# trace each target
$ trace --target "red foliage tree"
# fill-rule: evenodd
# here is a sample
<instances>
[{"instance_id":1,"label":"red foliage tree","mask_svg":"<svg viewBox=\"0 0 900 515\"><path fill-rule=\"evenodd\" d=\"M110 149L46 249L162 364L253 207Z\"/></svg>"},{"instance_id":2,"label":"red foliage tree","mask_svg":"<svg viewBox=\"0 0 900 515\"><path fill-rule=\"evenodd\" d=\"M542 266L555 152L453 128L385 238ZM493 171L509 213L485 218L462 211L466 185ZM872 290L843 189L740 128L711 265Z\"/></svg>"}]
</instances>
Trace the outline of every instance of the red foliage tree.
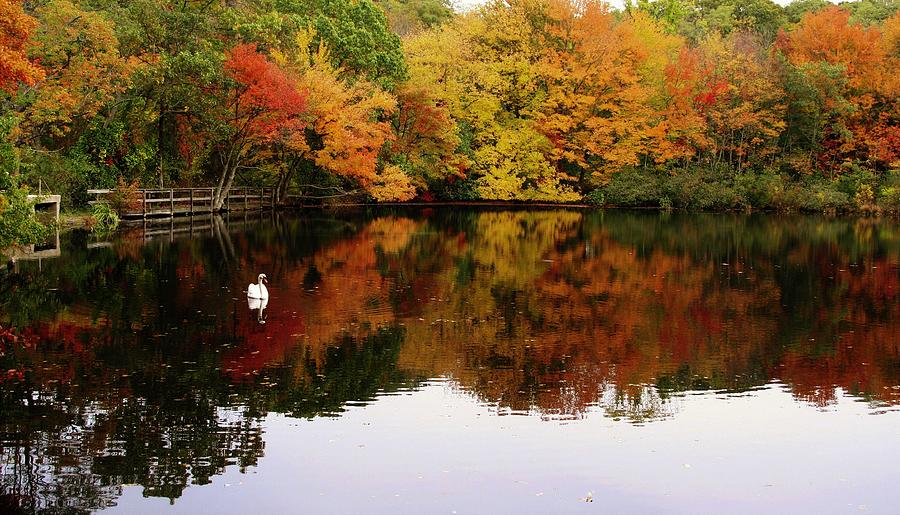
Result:
<instances>
[{"instance_id":1,"label":"red foliage tree","mask_svg":"<svg viewBox=\"0 0 900 515\"><path fill-rule=\"evenodd\" d=\"M227 78L231 80L231 84L225 88L225 100L221 114L227 127L227 132L218 149L221 165L221 171L215 194L215 208L221 208L231 187L235 174L243 159L254 147L268 144L302 130L305 125L306 103L306 93L300 89L296 80L263 54L252 44L243 44L228 50L224 67Z\"/></svg>"}]
</instances>

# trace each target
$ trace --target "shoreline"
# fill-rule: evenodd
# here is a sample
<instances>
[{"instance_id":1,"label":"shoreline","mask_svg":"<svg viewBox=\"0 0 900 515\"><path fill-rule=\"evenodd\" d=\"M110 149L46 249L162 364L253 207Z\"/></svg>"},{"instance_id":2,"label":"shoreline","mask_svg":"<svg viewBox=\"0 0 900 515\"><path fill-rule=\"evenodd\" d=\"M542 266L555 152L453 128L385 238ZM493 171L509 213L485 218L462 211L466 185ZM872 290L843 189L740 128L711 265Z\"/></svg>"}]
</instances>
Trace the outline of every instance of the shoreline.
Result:
<instances>
[{"instance_id":1,"label":"shoreline","mask_svg":"<svg viewBox=\"0 0 900 515\"><path fill-rule=\"evenodd\" d=\"M277 211L297 212L305 210L338 210L348 208L358 209L377 208L414 208L419 209L460 207L465 208L510 209L528 209L545 210L560 209L583 210L608 210L692 214L751 214L798 215L876 219L880 218L900 219L900 210L815 210L760 208L735 209L703 209L667 208L655 206L632 206L614 205L598 206L585 203L553 203L545 202L533 203L518 201L454 201L420 202L405 202L368 203L360 202L311 205L284 205L276 208ZM93 215L79 210L68 212L64 210L60 214L59 229L63 231L78 229L90 229L94 223ZM124 219L120 222L131 225L144 219ZM190 215L174 217L190 219ZM167 220L166 216L152 220ZM195 216L207 216L207 213Z\"/></svg>"}]
</instances>

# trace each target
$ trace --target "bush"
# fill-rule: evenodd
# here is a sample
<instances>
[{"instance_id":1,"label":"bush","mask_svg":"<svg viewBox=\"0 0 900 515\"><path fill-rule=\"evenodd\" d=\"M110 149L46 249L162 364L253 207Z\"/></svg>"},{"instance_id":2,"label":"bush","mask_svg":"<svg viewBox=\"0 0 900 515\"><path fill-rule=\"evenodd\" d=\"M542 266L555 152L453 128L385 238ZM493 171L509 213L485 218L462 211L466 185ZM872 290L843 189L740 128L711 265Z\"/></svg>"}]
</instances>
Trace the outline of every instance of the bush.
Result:
<instances>
[{"instance_id":1,"label":"bush","mask_svg":"<svg viewBox=\"0 0 900 515\"><path fill-rule=\"evenodd\" d=\"M139 190L140 186L137 180L127 183L124 178L120 177L116 187L109 195L108 199L111 206L117 213L123 213L127 211L134 211L141 208L142 196Z\"/></svg>"},{"instance_id":2,"label":"bush","mask_svg":"<svg viewBox=\"0 0 900 515\"><path fill-rule=\"evenodd\" d=\"M608 203L619 206L637 207L646 206L658 206L661 195L659 179L654 171L644 172L634 169L626 169L620 172L613 173L610 177L609 183L602 190Z\"/></svg>"},{"instance_id":3,"label":"bush","mask_svg":"<svg viewBox=\"0 0 900 515\"><path fill-rule=\"evenodd\" d=\"M92 230L96 232L108 232L116 229L120 222L119 216L110 204L106 203L93 204L92 212L92 216L94 220L94 224L92 226Z\"/></svg>"},{"instance_id":4,"label":"bush","mask_svg":"<svg viewBox=\"0 0 900 515\"><path fill-rule=\"evenodd\" d=\"M437 198L447 201L463 201L478 200L481 198L477 189L477 182L473 179L469 178L463 179L453 177L447 180L443 189L436 191Z\"/></svg>"},{"instance_id":5,"label":"bush","mask_svg":"<svg viewBox=\"0 0 900 515\"><path fill-rule=\"evenodd\" d=\"M887 187L882 187L879 193L879 205L884 209L890 211L896 211L900 210L900 187L892 186L885 186Z\"/></svg>"},{"instance_id":6,"label":"bush","mask_svg":"<svg viewBox=\"0 0 900 515\"><path fill-rule=\"evenodd\" d=\"M606 206L606 197L601 187L593 190L584 196L584 201L589 204L594 206L601 207Z\"/></svg>"},{"instance_id":7,"label":"bush","mask_svg":"<svg viewBox=\"0 0 900 515\"><path fill-rule=\"evenodd\" d=\"M900 211L900 169L895 169L886 173L881 186L878 191L878 197L877 202L880 207L885 210L895 212Z\"/></svg>"},{"instance_id":8,"label":"bush","mask_svg":"<svg viewBox=\"0 0 900 515\"><path fill-rule=\"evenodd\" d=\"M885 180L885 186L877 189L878 178L871 171L849 166L845 174L834 180L816 176L808 176L795 179L771 169L735 171L727 168L717 169L690 169L669 171L628 169L612 174L607 185L588 194L585 201L594 203L600 200L622 207L658 206L664 209L678 208L692 210L758 209L795 210L815 212L836 212L860 209L870 211L900 209L900 173L893 179ZM878 190L878 207L874 204Z\"/></svg>"},{"instance_id":9,"label":"bush","mask_svg":"<svg viewBox=\"0 0 900 515\"><path fill-rule=\"evenodd\" d=\"M845 211L852 208L851 197L844 192L839 190L835 182L822 179L805 184L799 184L793 187L793 194L792 205L801 210L820 212L830 212Z\"/></svg>"},{"instance_id":10,"label":"bush","mask_svg":"<svg viewBox=\"0 0 900 515\"><path fill-rule=\"evenodd\" d=\"M684 170L674 175L667 177L663 184L663 198L669 198L674 206L690 210L729 209L742 205L742 201L735 192L731 178L724 174L713 171L695 170L688 171Z\"/></svg>"},{"instance_id":11,"label":"bush","mask_svg":"<svg viewBox=\"0 0 900 515\"><path fill-rule=\"evenodd\" d=\"M767 169L758 172L754 171L739 174L734 177L733 186L735 193L740 200L740 207L764 209L775 207L775 201L777 196L784 191L785 183L783 176L773 170Z\"/></svg>"},{"instance_id":12,"label":"bush","mask_svg":"<svg viewBox=\"0 0 900 515\"><path fill-rule=\"evenodd\" d=\"M27 200L27 190L12 186L8 177L5 182L10 184L0 195L0 251L15 245L24 245L44 241L49 236L51 228L40 223L35 216L32 203ZM0 171L0 175L4 175L5 171Z\"/></svg>"}]
</instances>

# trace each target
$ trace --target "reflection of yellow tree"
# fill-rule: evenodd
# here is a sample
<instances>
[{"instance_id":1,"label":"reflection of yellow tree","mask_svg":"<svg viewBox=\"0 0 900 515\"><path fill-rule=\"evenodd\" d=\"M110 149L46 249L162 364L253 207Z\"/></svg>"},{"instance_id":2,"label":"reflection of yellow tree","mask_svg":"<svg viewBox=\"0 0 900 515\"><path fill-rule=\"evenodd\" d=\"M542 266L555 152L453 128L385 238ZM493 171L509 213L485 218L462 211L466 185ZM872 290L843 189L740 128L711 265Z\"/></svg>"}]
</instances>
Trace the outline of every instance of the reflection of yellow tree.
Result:
<instances>
[{"instance_id":1,"label":"reflection of yellow tree","mask_svg":"<svg viewBox=\"0 0 900 515\"><path fill-rule=\"evenodd\" d=\"M609 413L640 419L665 413L664 403L653 401L646 385L656 385L665 389L719 388L738 389L762 384L773 377L789 381L799 397L817 400L803 390L833 392L836 384L889 401L893 396L884 386L898 383L898 373L881 371L871 363L890 363L899 352L889 336L898 327L870 320L872 302L895 310L878 316L879 320L897 320L897 278L888 261L875 264L882 273L863 274L864 279L834 291L849 291L834 305L816 307L821 317L842 319L844 306L852 306L845 321L858 325L857 332L841 332L844 341L853 338L862 349L846 356L841 348L827 355L792 346L781 324L794 324L781 306L782 285L776 278L776 266L764 258L751 267L738 258L727 265L663 246L626 245L602 230L580 234L581 215L546 230L521 231L529 225L522 216L508 213L501 217L480 217L477 230L457 251L457 263L468 257L475 271L471 279L461 285L458 269L435 274L430 300L421 309L419 322L411 321L407 341L401 353L401 366L451 377L486 400L512 408L568 416L577 415L593 404L601 403ZM818 262L840 262L833 245L818 243L789 244L809 227L786 231L778 237L779 245L793 245L788 260L801 262L819 280ZM814 370L840 359L846 360L837 374ZM805 338L815 339L809 328L799 328ZM740 245L758 245L757 240L749 239ZM516 245L518 237L534 241ZM834 242L835 233L822 239Z\"/></svg>"}]
</instances>

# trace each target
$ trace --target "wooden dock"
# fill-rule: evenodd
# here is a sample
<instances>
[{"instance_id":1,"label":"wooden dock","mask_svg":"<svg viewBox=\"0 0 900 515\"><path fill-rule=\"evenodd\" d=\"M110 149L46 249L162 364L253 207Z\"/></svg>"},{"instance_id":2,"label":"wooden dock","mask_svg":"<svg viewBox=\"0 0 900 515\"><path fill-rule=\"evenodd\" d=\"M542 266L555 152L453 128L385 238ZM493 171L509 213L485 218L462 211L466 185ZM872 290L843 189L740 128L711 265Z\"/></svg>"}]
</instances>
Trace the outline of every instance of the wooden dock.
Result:
<instances>
[{"instance_id":1,"label":"wooden dock","mask_svg":"<svg viewBox=\"0 0 900 515\"><path fill-rule=\"evenodd\" d=\"M125 231L132 229L141 229L140 235L144 243L158 240L173 242L179 239L193 239L199 237L207 237L216 236L218 231L224 230L234 232L262 223L268 215L264 215L261 211L243 210L241 214L235 214L227 213L223 215L214 214L194 215L181 217L155 218L128 221L122 226Z\"/></svg>"},{"instance_id":2,"label":"wooden dock","mask_svg":"<svg viewBox=\"0 0 900 515\"><path fill-rule=\"evenodd\" d=\"M138 198L134 199L133 206L128 210L120 214L121 218L132 219L166 218L214 213L214 188L171 188L167 189L137 189ZM275 188L248 188L231 188L221 211L242 211L271 209L275 203ZM107 196L115 192L108 189L88 189L88 194L95 195L96 200L89 202L92 204L108 202Z\"/></svg>"}]
</instances>

